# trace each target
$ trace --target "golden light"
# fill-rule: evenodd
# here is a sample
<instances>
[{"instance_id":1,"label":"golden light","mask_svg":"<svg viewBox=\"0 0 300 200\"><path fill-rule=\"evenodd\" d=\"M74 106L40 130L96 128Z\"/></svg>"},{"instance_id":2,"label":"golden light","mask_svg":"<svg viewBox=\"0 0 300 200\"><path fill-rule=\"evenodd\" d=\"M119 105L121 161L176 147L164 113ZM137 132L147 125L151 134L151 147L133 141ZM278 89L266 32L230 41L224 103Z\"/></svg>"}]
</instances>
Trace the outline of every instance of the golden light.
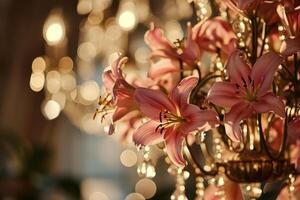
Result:
<instances>
[{"instance_id":1,"label":"golden light","mask_svg":"<svg viewBox=\"0 0 300 200\"><path fill-rule=\"evenodd\" d=\"M89 13L89 11L90 13L93 7L93 3L92 0L80 0L77 5L77 10L78 14L84 15Z\"/></svg>"},{"instance_id":2,"label":"golden light","mask_svg":"<svg viewBox=\"0 0 300 200\"><path fill-rule=\"evenodd\" d=\"M61 85L62 89L66 90L67 91L73 90L76 86L76 80L73 74L65 74L61 75Z\"/></svg>"},{"instance_id":3,"label":"golden light","mask_svg":"<svg viewBox=\"0 0 300 200\"><path fill-rule=\"evenodd\" d=\"M125 199L126 200L145 200L145 199L141 194L137 193L132 193L128 195L127 195Z\"/></svg>"},{"instance_id":4,"label":"golden light","mask_svg":"<svg viewBox=\"0 0 300 200\"><path fill-rule=\"evenodd\" d=\"M95 81L88 81L84 83L80 88L80 94L83 99L89 101L93 101L97 100L100 94L100 89L98 85Z\"/></svg>"},{"instance_id":5,"label":"golden light","mask_svg":"<svg viewBox=\"0 0 300 200\"><path fill-rule=\"evenodd\" d=\"M60 114L60 110L61 110L60 106L57 102L53 100L48 100L50 101L47 101L44 107L44 112L43 112L47 119L51 120L56 118Z\"/></svg>"},{"instance_id":6,"label":"golden light","mask_svg":"<svg viewBox=\"0 0 300 200\"><path fill-rule=\"evenodd\" d=\"M35 72L31 74L30 81L30 87L33 91L37 92L42 90L44 86L45 80L44 74L41 72Z\"/></svg>"},{"instance_id":7,"label":"golden light","mask_svg":"<svg viewBox=\"0 0 300 200\"><path fill-rule=\"evenodd\" d=\"M46 39L47 44L51 46L56 45L64 40L65 34L65 27L61 14L57 13L59 12L55 12L51 14L50 15L46 21L43 28L43 34L45 41Z\"/></svg>"},{"instance_id":8,"label":"golden light","mask_svg":"<svg viewBox=\"0 0 300 200\"><path fill-rule=\"evenodd\" d=\"M65 93L61 92L59 92L52 95L52 100L56 101L60 106L61 111L65 106L66 101L66 97Z\"/></svg>"},{"instance_id":9,"label":"golden light","mask_svg":"<svg viewBox=\"0 0 300 200\"><path fill-rule=\"evenodd\" d=\"M80 45L78 48L77 53L80 59L81 58L83 60L88 61L92 59L96 56L96 49L94 45L90 42L85 42L81 44Z\"/></svg>"},{"instance_id":10,"label":"golden light","mask_svg":"<svg viewBox=\"0 0 300 200\"><path fill-rule=\"evenodd\" d=\"M89 200L110 200L107 195L101 192L94 192L96 193L92 193L89 197Z\"/></svg>"},{"instance_id":11,"label":"golden light","mask_svg":"<svg viewBox=\"0 0 300 200\"><path fill-rule=\"evenodd\" d=\"M41 57L38 57L34 59L32 63L32 71L35 72L43 72L46 68L46 64L45 60Z\"/></svg>"},{"instance_id":12,"label":"golden light","mask_svg":"<svg viewBox=\"0 0 300 200\"><path fill-rule=\"evenodd\" d=\"M118 22L121 28L127 31L131 30L135 27L136 23L136 17L134 13L131 11L127 10L123 12L119 15Z\"/></svg>"},{"instance_id":13,"label":"golden light","mask_svg":"<svg viewBox=\"0 0 300 200\"><path fill-rule=\"evenodd\" d=\"M69 57L65 57L61 58L58 65L59 69L60 72L64 73L68 73L72 71L73 67L73 62L71 58Z\"/></svg>"},{"instance_id":14,"label":"golden light","mask_svg":"<svg viewBox=\"0 0 300 200\"><path fill-rule=\"evenodd\" d=\"M120 156L120 160L123 165L127 167L131 167L135 165L137 162L137 155L133 150L127 149L122 152Z\"/></svg>"},{"instance_id":15,"label":"golden light","mask_svg":"<svg viewBox=\"0 0 300 200\"><path fill-rule=\"evenodd\" d=\"M48 73L46 77L46 87L49 92L53 94L58 92L60 90L61 84L61 77L59 72L54 70L49 72Z\"/></svg>"},{"instance_id":16,"label":"golden light","mask_svg":"<svg viewBox=\"0 0 300 200\"><path fill-rule=\"evenodd\" d=\"M155 183L150 179L145 178L140 180L136 183L135 187L135 191L138 193L142 194L146 199L150 199L151 198L155 195L157 188Z\"/></svg>"}]
</instances>

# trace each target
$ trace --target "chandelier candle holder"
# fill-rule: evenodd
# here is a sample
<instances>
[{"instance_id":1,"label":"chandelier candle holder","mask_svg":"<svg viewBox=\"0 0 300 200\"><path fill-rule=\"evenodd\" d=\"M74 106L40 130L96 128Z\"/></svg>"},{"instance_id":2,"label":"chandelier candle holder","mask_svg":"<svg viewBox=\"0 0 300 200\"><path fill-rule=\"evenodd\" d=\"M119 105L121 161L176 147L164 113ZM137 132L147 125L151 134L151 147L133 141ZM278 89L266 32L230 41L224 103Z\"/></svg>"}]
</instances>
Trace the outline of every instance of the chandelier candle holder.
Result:
<instances>
[{"instance_id":1,"label":"chandelier candle holder","mask_svg":"<svg viewBox=\"0 0 300 200\"><path fill-rule=\"evenodd\" d=\"M148 155L152 145L157 145L164 153L176 179L176 189L170 199L187 199L185 192L185 179L192 178L183 174L193 169L195 176L196 199L255 199L263 195L267 185L271 188L280 182L284 183L277 199L298 199L299 181L298 174L300 150L300 113L299 106L300 86L299 82L300 50L300 1L229 0L223 1L213 1L195 0L191 2L198 20L196 24L187 23L185 38L180 38L174 43L169 41L162 30L153 23L145 34L145 42L151 50L149 57L150 65L147 78L136 77L129 80L124 72L128 58L121 55L103 72L102 78L107 94L104 102L102 97L96 114L108 118L112 114L109 134L113 134L119 122L128 124L126 134L138 148ZM144 157L144 164L150 162L148 156ZM151 168L153 176L155 171Z\"/></svg>"}]
</instances>

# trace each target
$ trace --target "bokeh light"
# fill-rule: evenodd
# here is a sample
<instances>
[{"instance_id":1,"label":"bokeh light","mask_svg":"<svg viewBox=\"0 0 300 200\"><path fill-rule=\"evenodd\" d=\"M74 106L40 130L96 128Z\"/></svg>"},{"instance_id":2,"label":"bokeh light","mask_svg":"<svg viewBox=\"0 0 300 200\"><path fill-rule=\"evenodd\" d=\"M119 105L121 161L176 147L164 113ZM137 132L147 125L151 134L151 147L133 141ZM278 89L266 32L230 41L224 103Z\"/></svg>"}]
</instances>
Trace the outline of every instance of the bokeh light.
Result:
<instances>
[{"instance_id":1,"label":"bokeh light","mask_svg":"<svg viewBox=\"0 0 300 200\"><path fill-rule=\"evenodd\" d=\"M60 113L61 108L60 107L59 103L57 103L57 102L53 100L50 100L46 102L44 106L44 112L43 112L47 119L51 120L57 118Z\"/></svg>"},{"instance_id":2,"label":"bokeh light","mask_svg":"<svg viewBox=\"0 0 300 200\"><path fill-rule=\"evenodd\" d=\"M142 194L146 199L150 199L151 198L155 195L157 188L155 183L150 179L145 178L140 180L136 183L135 187L135 191L138 193Z\"/></svg>"},{"instance_id":3,"label":"bokeh light","mask_svg":"<svg viewBox=\"0 0 300 200\"><path fill-rule=\"evenodd\" d=\"M123 151L120 156L120 160L123 165L127 167L131 167L135 165L137 162L137 156L136 152L132 151L134 150L127 149Z\"/></svg>"},{"instance_id":4,"label":"bokeh light","mask_svg":"<svg viewBox=\"0 0 300 200\"><path fill-rule=\"evenodd\" d=\"M136 23L136 17L134 13L131 11L127 10L123 12L119 15L118 22L121 28L127 31L131 30L135 27Z\"/></svg>"}]
</instances>

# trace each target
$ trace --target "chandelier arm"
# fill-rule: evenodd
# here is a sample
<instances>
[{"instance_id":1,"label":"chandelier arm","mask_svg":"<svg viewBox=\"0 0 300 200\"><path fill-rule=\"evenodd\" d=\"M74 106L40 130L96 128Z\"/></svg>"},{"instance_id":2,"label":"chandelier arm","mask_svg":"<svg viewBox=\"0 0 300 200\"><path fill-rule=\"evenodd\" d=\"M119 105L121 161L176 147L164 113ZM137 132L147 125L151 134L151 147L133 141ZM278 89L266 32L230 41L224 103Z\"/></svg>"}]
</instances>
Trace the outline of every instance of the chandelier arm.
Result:
<instances>
[{"instance_id":1,"label":"chandelier arm","mask_svg":"<svg viewBox=\"0 0 300 200\"><path fill-rule=\"evenodd\" d=\"M284 153L286 149L288 134L288 118L286 113L286 115L284 124L284 128L283 139L280 149L278 158L279 157L283 157L284 155Z\"/></svg>"},{"instance_id":2,"label":"chandelier arm","mask_svg":"<svg viewBox=\"0 0 300 200\"><path fill-rule=\"evenodd\" d=\"M260 138L260 142L262 150L264 150L267 154L272 160L276 160L280 159L281 155L282 157L285 149L285 145L287 138L287 126L285 122L285 128L284 132L283 141L280 150L277 155L273 155L272 152L269 151L269 148L267 143L264 137L262 126L261 119L261 114L259 114L258 117L258 122Z\"/></svg>"},{"instance_id":3,"label":"chandelier arm","mask_svg":"<svg viewBox=\"0 0 300 200\"><path fill-rule=\"evenodd\" d=\"M187 150L188 156L188 157L190 156L192 163L196 165L200 170L203 174L203 175L214 176L218 174L218 164L216 168L216 169L210 171L206 171L198 161L195 156L192 152L191 145L188 144L187 138L185 138L186 142L186 146L188 151Z\"/></svg>"}]
</instances>

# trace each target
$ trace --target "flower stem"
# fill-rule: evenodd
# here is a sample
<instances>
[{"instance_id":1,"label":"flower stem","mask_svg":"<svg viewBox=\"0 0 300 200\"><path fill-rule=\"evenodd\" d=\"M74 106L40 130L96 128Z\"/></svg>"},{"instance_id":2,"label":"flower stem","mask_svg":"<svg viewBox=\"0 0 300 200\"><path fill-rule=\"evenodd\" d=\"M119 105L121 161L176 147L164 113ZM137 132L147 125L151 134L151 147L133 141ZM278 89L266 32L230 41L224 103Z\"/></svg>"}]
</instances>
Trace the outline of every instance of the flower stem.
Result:
<instances>
[{"instance_id":1,"label":"flower stem","mask_svg":"<svg viewBox=\"0 0 300 200\"><path fill-rule=\"evenodd\" d=\"M257 40L257 21L255 16L251 18L252 32L252 59L251 57L252 64L254 64L257 58L257 43L258 45Z\"/></svg>"}]
</instances>

